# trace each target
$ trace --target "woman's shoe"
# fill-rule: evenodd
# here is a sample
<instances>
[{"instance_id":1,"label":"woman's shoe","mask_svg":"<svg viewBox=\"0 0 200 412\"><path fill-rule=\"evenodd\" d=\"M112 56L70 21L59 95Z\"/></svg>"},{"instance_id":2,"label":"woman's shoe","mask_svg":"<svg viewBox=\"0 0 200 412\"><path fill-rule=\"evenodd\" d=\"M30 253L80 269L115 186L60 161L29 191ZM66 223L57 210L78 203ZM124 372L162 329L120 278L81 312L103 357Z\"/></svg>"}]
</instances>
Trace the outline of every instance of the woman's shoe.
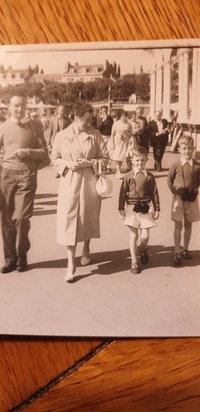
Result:
<instances>
[{"instance_id":1,"label":"woman's shoe","mask_svg":"<svg viewBox=\"0 0 200 412\"><path fill-rule=\"evenodd\" d=\"M140 269L137 263L135 263L131 265L130 273L131 272L133 274L139 274L140 273Z\"/></svg>"},{"instance_id":2,"label":"woman's shoe","mask_svg":"<svg viewBox=\"0 0 200 412\"><path fill-rule=\"evenodd\" d=\"M80 264L81 262L81 266L86 266L90 264L91 263L91 259L89 255L89 257L82 256L81 259Z\"/></svg>"},{"instance_id":3,"label":"woman's shoe","mask_svg":"<svg viewBox=\"0 0 200 412\"><path fill-rule=\"evenodd\" d=\"M74 268L72 271L68 269L67 269L64 279L66 282L70 282L74 280L74 274L76 269Z\"/></svg>"}]
</instances>

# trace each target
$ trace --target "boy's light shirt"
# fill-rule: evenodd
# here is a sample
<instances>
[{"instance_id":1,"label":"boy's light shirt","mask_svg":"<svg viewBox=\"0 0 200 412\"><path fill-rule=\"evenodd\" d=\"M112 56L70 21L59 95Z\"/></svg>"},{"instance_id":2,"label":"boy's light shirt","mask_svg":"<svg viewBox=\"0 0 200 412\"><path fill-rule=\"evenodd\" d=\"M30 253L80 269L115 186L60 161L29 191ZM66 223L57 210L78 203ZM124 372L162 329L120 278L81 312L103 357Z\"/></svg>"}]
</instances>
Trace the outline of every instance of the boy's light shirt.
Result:
<instances>
[{"instance_id":1,"label":"boy's light shirt","mask_svg":"<svg viewBox=\"0 0 200 412\"><path fill-rule=\"evenodd\" d=\"M183 166L187 163L189 163L192 167L193 165L193 159L192 158L189 160L187 160L182 157L181 157L180 161L181 159L181 166Z\"/></svg>"},{"instance_id":2,"label":"boy's light shirt","mask_svg":"<svg viewBox=\"0 0 200 412\"><path fill-rule=\"evenodd\" d=\"M133 171L133 176L135 177L137 174L142 172L147 178L147 170L146 169L140 170L139 170L135 168Z\"/></svg>"}]
</instances>

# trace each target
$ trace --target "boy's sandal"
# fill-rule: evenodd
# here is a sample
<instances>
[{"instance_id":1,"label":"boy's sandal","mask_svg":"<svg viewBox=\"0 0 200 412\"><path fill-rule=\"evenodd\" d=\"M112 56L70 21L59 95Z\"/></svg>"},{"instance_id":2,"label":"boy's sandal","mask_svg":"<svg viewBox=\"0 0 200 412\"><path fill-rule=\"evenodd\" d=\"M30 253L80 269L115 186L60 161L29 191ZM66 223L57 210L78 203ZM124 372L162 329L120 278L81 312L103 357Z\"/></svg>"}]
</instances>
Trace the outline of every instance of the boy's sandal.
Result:
<instances>
[{"instance_id":1,"label":"boy's sandal","mask_svg":"<svg viewBox=\"0 0 200 412\"><path fill-rule=\"evenodd\" d=\"M182 259L181 254L179 253L177 253L174 255L173 264L179 266L177 265L181 265Z\"/></svg>"},{"instance_id":2,"label":"boy's sandal","mask_svg":"<svg viewBox=\"0 0 200 412\"><path fill-rule=\"evenodd\" d=\"M191 254L187 251L189 250L183 250L182 254L183 258L187 260L191 260L192 258Z\"/></svg>"},{"instance_id":3,"label":"boy's sandal","mask_svg":"<svg viewBox=\"0 0 200 412\"><path fill-rule=\"evenodd\" d=\"M133 264L132 263L130 271L132 274L136 274L140 273L140 269L137 263Z\"/></svg>"}]
</instances>

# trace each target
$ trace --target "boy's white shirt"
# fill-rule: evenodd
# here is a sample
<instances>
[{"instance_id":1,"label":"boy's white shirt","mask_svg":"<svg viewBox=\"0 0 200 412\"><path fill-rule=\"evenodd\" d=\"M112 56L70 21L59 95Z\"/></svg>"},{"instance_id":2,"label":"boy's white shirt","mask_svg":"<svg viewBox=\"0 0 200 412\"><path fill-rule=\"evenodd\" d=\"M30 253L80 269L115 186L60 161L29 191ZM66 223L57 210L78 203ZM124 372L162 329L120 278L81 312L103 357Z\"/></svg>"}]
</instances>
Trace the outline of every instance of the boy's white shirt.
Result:
<instances>
[{"instance_id":1,"label":"boy's white shirt","mask_svg":"<svg viewBox=\"0 0 200 412\"><path fill-rule=\"evenodd\" d=\"M183 166L187 163L189 163L192 167L193 165L193 159L192 158L189 160L187 160L181 157L181 166Z\"/></svg>"},{"instance_id":2,"label":"boy's white shirt","mask_svg":"<svg viewBox=\"0 0 200 412\"><path fill-rule=\"evenodd\" d=\"M135 168L134 167L133 174L134 178L137 174L141 172L147 177L147 170L146 169L140 170L139 170Z\"/></svg>"}]
</instances>

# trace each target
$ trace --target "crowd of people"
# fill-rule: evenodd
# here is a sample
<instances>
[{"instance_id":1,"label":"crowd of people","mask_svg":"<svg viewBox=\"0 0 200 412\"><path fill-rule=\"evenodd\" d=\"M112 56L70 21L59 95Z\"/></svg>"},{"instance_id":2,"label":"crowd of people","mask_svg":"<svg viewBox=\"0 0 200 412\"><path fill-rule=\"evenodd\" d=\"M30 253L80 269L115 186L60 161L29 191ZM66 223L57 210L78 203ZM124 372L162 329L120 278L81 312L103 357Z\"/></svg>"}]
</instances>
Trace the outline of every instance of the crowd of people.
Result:
<instances>
[{"instance_id":1,"label":"crowd of people","mask_svg":"<svg viewBox=\"0 0 200 412\"><path fill-rule=\"evenodd\" d=\"M55 115L48 120L43 115L43 119L32 115L26 116L26 100L24 96L15 95L10 98L9 115L0 125L0 149L2 153L0 202L1 200L2 229L5 263L1 269L2 274L16 270L21 271L27 270L27 254L30 247L29 233L34 201L34 197L37 186L37 170L51 163L56 169L56 177L60 177L57 212L57 242L66 246L68 262L64 279L68 282L73 281L76 272L75 257L77 242L83 242L81 265L85 266L91 263L90 248L90 239L100 237L100 221L101 199L96 190L100 161L104 172L110 173L112 162L116 164L116 178L122 180L118 206L119 214L130 231L131 274L139 273L141 269L138 259L137 240L140 233L140 260L142 264L147 264L149 260L148 250L149 230L156 225L160 208L159 195L154 174L146 169L150 145L153 149L154 167L156 171L162 171L162 160L167 144L171 141L172 151L177 151L181 158L171 166L168 175L168 186L173 194L171 219L175 222L174 235L175 246L173 260L175 266L181 265L183 259L192 259L189 250L192 227L192 223L200 219L198 199L198 188L200 184L200 164L193 159L194 149L194 140L189 134L185 134L177 124L175 115L170 123L162 117L161 111L156 111L155 118L147 121L140 106L130 115L124 111L110 113L107 106L103 105L97 114L90 104L80 102L74 105L72 114L65 116L65 106L59 106ZM181 252L181 234L184 223L184 241L183 252ZM126 162L126 174L122 173L122 164Z\"/></svg>"}]
</instances>

